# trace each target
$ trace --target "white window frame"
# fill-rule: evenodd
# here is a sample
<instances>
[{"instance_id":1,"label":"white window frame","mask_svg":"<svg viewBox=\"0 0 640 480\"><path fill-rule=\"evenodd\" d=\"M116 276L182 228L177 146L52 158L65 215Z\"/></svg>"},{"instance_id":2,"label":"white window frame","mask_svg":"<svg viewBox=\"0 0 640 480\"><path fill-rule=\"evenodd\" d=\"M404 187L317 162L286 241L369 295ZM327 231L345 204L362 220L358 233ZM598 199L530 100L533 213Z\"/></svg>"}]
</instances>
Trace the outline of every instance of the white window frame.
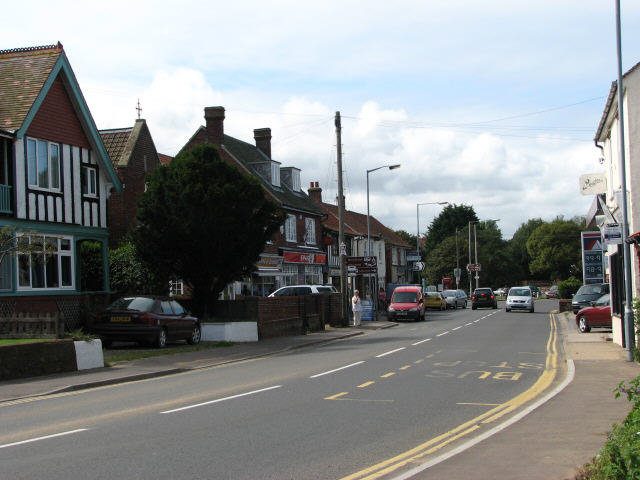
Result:
<instances>
[{"instance_id":1,"label":"white window frame","mask_svg":"<svg viewBox=\"0 0 640 480\"><path fill-rule=\"evenodd\" d=\"M60 173L61 167L61 148L59 143L51 142L34 138L26 137L26 145L25 154L27 166L27 181L30 188L57 192L61 191L61 177ZM46 166L46 185L44 178L41 178L40 169ZM42 155L41 148L46 148L46 155ZM34 145L35 149L32 155L30 145Z\"/></svg>"},{"instance_id":2,"label":"white window frame","mask_svg":"<svg viewBox=\"0 0 640 480\"><path fill-rule=\"evenodd\" d=\"M75 288L75 264L74 245L73 238L69 236L62 236L39 235L30 237L29 242L33 242L35 237L39 238L43 245L43 255L45 242L56 246L54 253L45 255L50 259L44 262L40 262L34 257L41 254L17 252L15 279L18 291L36 290L40 291L47 290L71 290ZM57 270L57 285L47 286L48 277L47 270L52 259L55 263L55 267ZM34 285L34 281L39 272L42 277L43 286ZM64 277L63 270L67 270L69 279L68 284L63 284ZM28 266L21 270L22 265ZM66 269L62 268L66 265ZM28 282L24 282L25 278Z\"/></svg>"},{"instance_id":3,"label":"white window frame","mask_svg":"<svg viewBox=\"0 0 640 480\"><path fill-rule=\"evenodd\" d=\"M292 186L292 190L295 192L299 192L301 189L300 171L296 169L292 169L291 176Z\"/></svg>"},{"instance_id":4,"label":"white window frame","mask_svg":"<svg viewBox=\"0 0 640 480\"><path fill-rule=\"evenodd\" d=\"M98 172L96 167L90 166L82 166L82 194L86 196L93 197L98 197ZM145 188L146 190L146 183Z\"/></svg>"},{"instance_id":5,"label":"white window frame","mask_svg":"<svg viewBox=\"0 0 640 480\"><path fill-rule=\"evenodd\" d=\"M283 273L285 274L283 277L283 286L296 285L298 282L298 265L292 265L284 264L283 267Z\"/></svg>"},{"instance_id":6,"label":"white window frame","mask_svg":"<svg viewBox=\"0 0 640 480\"><path fill-rule=\"evenodd\" d=\"M169 283L169 291L170 296L180 296L184 295L184 285L182 280L180 279L172 279Z\"/></svg>"},{"instance_id":7,"label":"white window frame","mask_svg":"<svg viewBox=\"0 0 640 480\"><path fill-rule=\"evenodd\" d=\"M297 242L296 221L296 216L288 213L285 223L285 235L286 241L291 242Z\"/></svg>"},{"instance_id":8,"label":"white window frame","mask_svg":"<svg viewBox=\"0 0 640 480\"><path fill-rule=\"evenodd\" d=\"M305 265L305 284L318 285L322 284L322 265Z\"/></svg>"},{"instance_id":9,"label":"white window frame","mask_svg":"<svg viewBox=\"0 0 640 480\"><path fill-rule=\"evenodd\" d=\"M305 237L304 239L306 244L316 245L315 221L313 218L312 218L305 218Z\"/></svg>"},{"instance_id":10,"label":"white window frame","mask_svg":"<svg viewBox=\"0 0 640 480\"><path fill-rule=\"evenodd\" d=\"M271 162L271 176L272 182L271 182L273 186L279 187L281 186L280 171L280 167L278 163L276 162Z\"/></svg>"}]
</instances>

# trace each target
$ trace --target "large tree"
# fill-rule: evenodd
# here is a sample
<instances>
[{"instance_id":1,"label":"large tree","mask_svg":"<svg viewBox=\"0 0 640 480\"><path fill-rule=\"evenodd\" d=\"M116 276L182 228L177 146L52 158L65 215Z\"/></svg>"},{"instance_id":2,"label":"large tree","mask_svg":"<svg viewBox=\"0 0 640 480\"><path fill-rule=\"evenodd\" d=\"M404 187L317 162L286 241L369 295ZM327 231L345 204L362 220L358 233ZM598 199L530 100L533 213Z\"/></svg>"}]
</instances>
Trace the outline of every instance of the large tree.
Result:
<instances>
[{"instance_id":1,"label":"large tree","mask_svg":"<svg viewBox=\"0 0 640 480\"><path fill-rule=\"evenodd\" d=\"M398 230L394 232L399 236L399 237L410 245L412 246L416 246L416 235L409 233L404 230Z\"/></svg>"},{"instance_id":2,"label":"large tree","mask_svg":"<svg viewBox=\"0 0 640 480\"><path fill-rule=\"evenodd\" d=\"M230 282L250 273L264 246L285 219L277 204L268 198L258 179L247 175L221 159L217 150L213 145L205 144L179 154L169 165L156 169L149 179L148 188L138 202L138 227L133 235L137 251L142 261L168 281L170 277L177 276L190 286L193 299L193 310L205 318L211 311L211 307L224 287Z\"/></svg>"},{"instance_id":3,"label":"large tree","mask_svg":"<svg viewBox=\"0 0 640 480\"><path fill-rule=\"evenodd\" d=\"M551 222L541 225L532 232L526 243L527 251L531 259L529 267L531 274L539 278L554 281L560 279L566 279L572 275L579 276L582 270L580 233L585 228L583 219L566 220L558 218Z\"/></svg>"},{"instance_id":4,"label":"large tree","mask_svg":"<svg viewBox=\"0 0 640 480\"><path fill-rule=\"evenodd\" d=\"M527 241L532 233L539 227L546 222L540 218L529 219L526 223L521 224L514 234L508 245L508 254L512 264L515 280L524 280L529 279L531 275L529 267L531 259L526 247Z\"/></svg>"},{"instance_id":5,"label":"large tree","mask_svg":"<svg viewBox=\"0 0 640 480\"><path fill-rule=\"evenodd\" d=\"M446 238L455 234L456 229L461 231L467 227L469 222L478 220L477 216L472 206L453 204L455 205L447 205L435 219L431 223L424 238L424 243L422 252L427 254Z\"/></svg>"}]
</instances>

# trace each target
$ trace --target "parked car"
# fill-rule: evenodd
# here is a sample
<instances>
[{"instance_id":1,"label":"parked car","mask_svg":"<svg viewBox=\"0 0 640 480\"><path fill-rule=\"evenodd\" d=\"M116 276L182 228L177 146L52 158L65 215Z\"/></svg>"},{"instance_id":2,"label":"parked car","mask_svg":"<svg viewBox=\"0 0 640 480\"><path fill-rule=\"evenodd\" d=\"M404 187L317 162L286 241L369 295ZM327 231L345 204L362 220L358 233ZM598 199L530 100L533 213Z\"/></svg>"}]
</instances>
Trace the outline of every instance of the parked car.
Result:
<instances>
[{"instance_id":1,"label":"parked car","mask_svg":"<svg viewBox=\"0 0 640 480\"><path fill-rule=\"evenodd\" d=\"M534 314L534 299L532 289L528 286L523 286L521 287L511 287L507 296L505 309L508 313L512 310L526 310Z\"/></svg>"},{"instance_id":2,"label":"parked car","mask_svg":"<svg viewBox=\"0 0 640 480\"><path fill-rule=\"evenodd\" d=\"M446 299L443 297L442 293L435 291L426 292L425 299L425 308L429 309L446 310L448 307Z\"/></svg>"},{"instance_id":3,"label":"parked car","mask_svg":"<svg viewBox=\"0 0 640 480\"><path fill-rule=\"evenodd\" d=\"M392 294L388 309L388 318L392 321L396 321L408 319L412 319L417 321L425 319L425 307L422 289L420 286L401 286L395 288Z\"/></svg>"},{"instance_id":4,"label":"parked car","mask_svg":"<svg viewBox=\"0 0 640 480\"><path fill-rule=\"evenodd\" d=\"M108 348L113 341L132 341L152 344L159 348L163 348L168 340L185 340L190 344L196 344L200 342L201 336L201 327L198 318L192 316L176 301L170 298L140 296L119 298L100 313L90 330L101 338L104 346Z\"/></svg>"},{"instance_id":5,"label":"parked car","mask_svg":"<svg viewBox=\"0 0 640 480\"><path fill-rule=\"evenodd\" d=\"M338 290L334 286L330 285L292 285L279 288L269 295L267 297L286 296L299 296L312 294L317 293L336 293Z\"/></svg>"},{"instance_id":6,"label":"parked car","mask_svg":"<svg viewBox=\"0 0 640 480\"><path fill-rule=\"evenodd\" d=\"M575 315L583 308L591 306L591 302L598 300L602 295L610 293L608 283L598 283L594 284L589 284L581 286L572 299L572 310Z\"/></svg>"},{"instance_id":7,"label":"parked car","mask_svg":"<svg viewBox=\"0 0 640 480\"><path fill-rule=\"evenodd\" d=\"M447 307L450 308L457 309L458 307L463 308L467 308L467 298L466 293L462 290L444 290L442 293L447 303Z\"/></svg>"},{"instance_id":8,"label":"parked car","mask_svg":"<svg viewBox=\"0 0 640 480\"><path fill-rule=\"evenodd\" d=\"M592 328L596 328L600 327L605 328L612 328L612 323L610 301L610 294L605 294L589 306L578 311L575 318L578 329L583 333L589 332Z\"/></svg>"},{"instance_id":9,"label":"parked car","mask_svg":"<svg viewBox=\"0 0 640 480\"><path fill-rule=\"evenodd\" d=\"M548 298L557 298L558 296L558 285L554 285L550 287L550 289L545 292L545 297Z\"/></svg>"},{"instance_id":10,"label":"parked car","mask_svg":"<svg viewBox=\"0 0 640 480\"><path fill-rule=\"evenodd\" d=\"M479 307L487 307L495 309L497 308L497 300L495 295L491 288L476 288L472 295L472 309L474 310Z\"/></svg>"}]
</instances>

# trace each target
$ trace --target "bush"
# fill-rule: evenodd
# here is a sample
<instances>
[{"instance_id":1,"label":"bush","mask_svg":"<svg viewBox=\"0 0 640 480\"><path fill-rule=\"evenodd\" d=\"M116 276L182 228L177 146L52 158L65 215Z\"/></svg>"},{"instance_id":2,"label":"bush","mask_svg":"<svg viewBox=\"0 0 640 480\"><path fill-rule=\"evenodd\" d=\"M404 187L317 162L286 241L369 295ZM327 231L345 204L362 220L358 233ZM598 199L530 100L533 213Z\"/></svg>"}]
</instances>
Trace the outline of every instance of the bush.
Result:
<instances>
[{"instance_id":1,"label":"bush","mask_svg":"<svg viewBox=\"0 0 640 480\"><path fill-rule=\"evenodd\" d=\"M592 463L586 467L586 478L593 480L628 480L640 478L640 437L638 433L640 429L640 375L626 385L622 381L615 390L617 399L624 393L630 402L634 404L630 413L620 426L614 424L612 430L608 436L608 441L595 458Z\"/></svg>"},{"instance_id":2,"label":"bush","mask_svg":"<svg viewBox=\"0 0 640 480\"><path fill-rule=\"evenodd\" d=\"M130 242L122 244L119 248L110 251L110 281L112 290L119 295L162 294L167 294L168 282L161 282L154 273L150 271L143 265L138 256L134 245Z\"/></svg>"},{"instance_id":3,"label":"bush","mask_svg":"<svg viewBox=\"0 0 640 480\"><path fill-rule=\"evenodd\" d=\"M564 299L572 298L570 297L575 294L582 285L582 281L572 276L566 280L558 283L558 292L559 298Z\"/></svg>"}]
</instances>

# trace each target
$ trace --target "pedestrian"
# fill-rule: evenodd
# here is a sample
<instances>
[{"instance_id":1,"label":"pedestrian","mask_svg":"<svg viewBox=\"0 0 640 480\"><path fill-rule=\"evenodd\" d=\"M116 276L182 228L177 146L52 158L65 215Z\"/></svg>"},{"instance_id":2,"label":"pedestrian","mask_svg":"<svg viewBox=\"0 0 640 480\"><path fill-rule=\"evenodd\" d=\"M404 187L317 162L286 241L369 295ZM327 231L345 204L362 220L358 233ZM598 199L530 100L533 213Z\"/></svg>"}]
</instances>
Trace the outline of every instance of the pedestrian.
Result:
<instances>
[{"instance_id":1,"label":"pedestrian","mask_svg":"<svg viewBox=\"0 0 640 480\"><path fill-rule=\"evenodd\" d=\"M361 299L359 295L359 290L355 290L351 302L352 302L353 318L353 326L360 326L361 321L362 305Z\"/></svg>"},{"instance_id":2,"label":"pedestrian","mask_svg":"<svg viewBox=\"0 0 640 480\"><path fill-rule=\"evenodd\" d=\"M379 294L378 292L379 306L379 310L386 310L386 293L383 287L380 287Z\"/></svg>"}]
</instances>

